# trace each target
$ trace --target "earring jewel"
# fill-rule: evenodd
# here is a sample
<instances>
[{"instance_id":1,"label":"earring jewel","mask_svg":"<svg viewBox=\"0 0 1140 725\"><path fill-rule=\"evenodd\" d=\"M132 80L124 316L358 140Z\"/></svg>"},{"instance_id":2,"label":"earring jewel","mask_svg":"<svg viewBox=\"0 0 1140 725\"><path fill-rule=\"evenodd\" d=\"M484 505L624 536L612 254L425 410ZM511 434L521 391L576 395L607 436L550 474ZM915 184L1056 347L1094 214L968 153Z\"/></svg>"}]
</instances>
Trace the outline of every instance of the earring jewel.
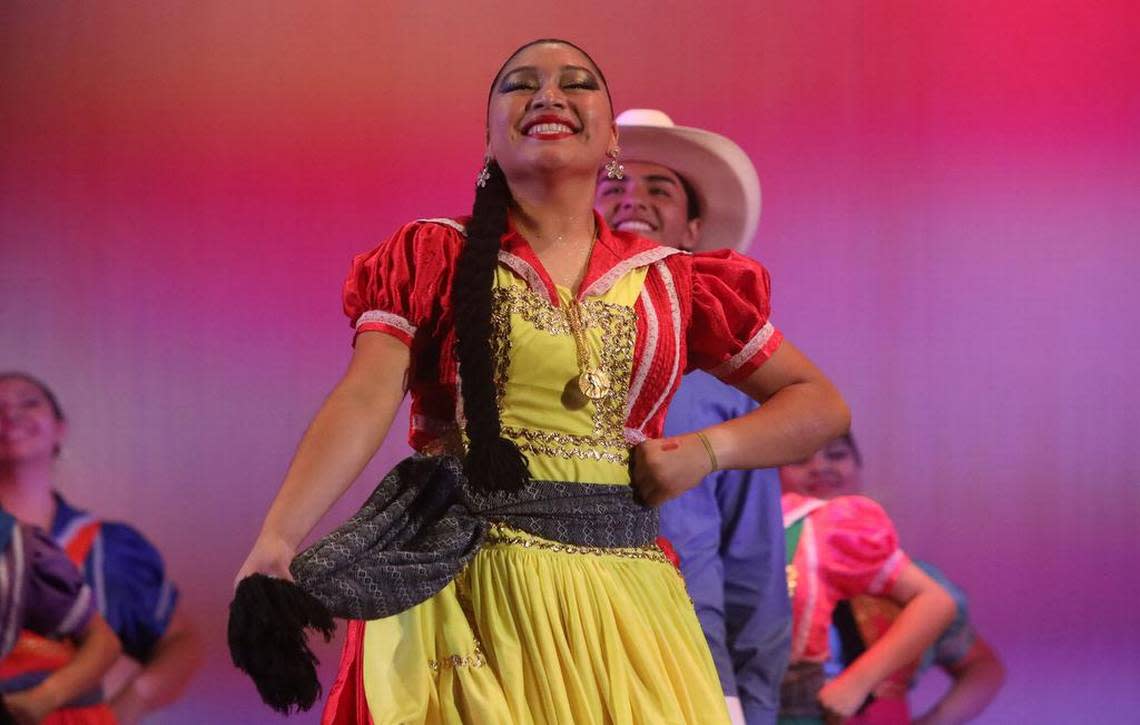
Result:
<instances>
[{"instance_id":1,"label":"earring jewel","mask_svg":"<svg viewBox=\"0 0 1140 725\"><path fill-rule=\"evenodd\" d=\"M491 159L487 158L484 165L477 176L475 184L477 188L485 188L491 177L489 169L491 163Z\"/></svg>"},{"instance_id":2,"label":"earring jewel","mask_svg":"<svg viewBox=\"0 0 1140 725\"><path fill-rule=\"evenodd\" d=\"M610 158L608 162L604 166L607 178L611 180L622 180L624 177L624 165L620 163L618 159L620 152L620 148L616 146L606 153Z\"/></svg>"}]
</instances>

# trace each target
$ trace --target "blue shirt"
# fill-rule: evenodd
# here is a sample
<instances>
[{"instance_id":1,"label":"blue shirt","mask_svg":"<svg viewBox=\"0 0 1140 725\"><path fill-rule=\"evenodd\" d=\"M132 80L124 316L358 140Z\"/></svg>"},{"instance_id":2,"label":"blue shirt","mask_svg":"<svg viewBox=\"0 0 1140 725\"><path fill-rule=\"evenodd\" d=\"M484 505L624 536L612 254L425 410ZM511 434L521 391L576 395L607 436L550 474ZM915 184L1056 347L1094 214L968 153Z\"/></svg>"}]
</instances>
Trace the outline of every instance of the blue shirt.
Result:
<instances>
[{"instance_id":1,"label":"blue shirt","mask_svg":"<svg viewBox=\"0 0 1140 725\"><path fill-rule=\"evenodd\" d=\"M156 548L134 528L118 522L103 522L83 566L84 577L94 591L97 607L122 642L124 652L141 663L148 661L170 622L178 597L178 590L166 577L163 560ZM50 534L58 545L63 546L76 529L93 520L91 515L70 505L56 493L57 510Z\"/></svg>"},{"instance_id":2,"label":"blue shirt","mask_svg":"<svg viewBox=\"0 0 1140 725\"><path fill-rule=\"evenodd\" d=\"M778 476L774 469L717 472L703 480L698 486L661 507L661 534L670 540L680 558L682 572L705 634L726 696L739 696L748 725L777 722L780 684L789 659L792 615L786 586L784 538ZM757 404L740 391L701 371L686 375L670 407L665 427L666 435L681 435L741 416L755 408Z\"/></svg>"},{"instance_id":3,"label":"blue shirt","mask_svg":"<svg viewBox=\"0 0 1140 725\"><path fill-rule=\"evenodd\" d=\"M943 572L930 563L914 559L914 563L927 573L951 595L955 603L955 616L952 622L933 645L924 652L916 678L934 663L944 668L952 667L965 658L974 644L975 636L970 620L967 596L963 590L947 578Z\"/></svg>"}]
</instances>

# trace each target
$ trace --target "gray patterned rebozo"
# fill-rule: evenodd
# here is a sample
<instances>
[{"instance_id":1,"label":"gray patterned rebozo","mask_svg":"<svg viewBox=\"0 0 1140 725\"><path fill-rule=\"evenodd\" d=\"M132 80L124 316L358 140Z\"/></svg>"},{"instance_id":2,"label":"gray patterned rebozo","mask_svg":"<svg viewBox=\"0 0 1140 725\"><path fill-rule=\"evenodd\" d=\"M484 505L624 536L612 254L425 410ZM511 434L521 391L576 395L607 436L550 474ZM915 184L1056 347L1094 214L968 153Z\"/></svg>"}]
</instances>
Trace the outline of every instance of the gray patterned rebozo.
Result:
<instances>
[{"instance_id":1,"label":"gray patterned rebozo","mask_svg":"<svg viewBox=\"0 0 1140 725\"><path fill-rule=\"evenodd\" d=\"M541 481L531 481L518 492L480 492L467 485L460 460L449 456L431 457L414 456L404 460L387 474L354 517L298 555L289 567L297 583L323 603L337 617L349 619L375 619L399 613L433 596L457 575L479 549L491 523L499 522L544 538L568 544L608 548L644 546L654 541L658 531L657 511L635 501L629 486Z\"/></svg>"}]
</instances>

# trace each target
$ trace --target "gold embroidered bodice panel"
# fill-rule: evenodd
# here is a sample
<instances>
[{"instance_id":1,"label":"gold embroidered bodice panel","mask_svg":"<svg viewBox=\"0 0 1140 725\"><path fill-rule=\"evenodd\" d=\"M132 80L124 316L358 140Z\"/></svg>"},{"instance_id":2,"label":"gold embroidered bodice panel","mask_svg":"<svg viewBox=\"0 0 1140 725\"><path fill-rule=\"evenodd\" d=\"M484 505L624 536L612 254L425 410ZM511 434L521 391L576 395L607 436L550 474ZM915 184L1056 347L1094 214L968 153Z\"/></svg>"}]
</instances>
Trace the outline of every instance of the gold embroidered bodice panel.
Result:
<instances>
[{"instance_id":1,"label":"gold embroidered bodice panel","mask_svg":"<svg viewBox=\"0 0 1140 725\"><path fill-rule=\"evenodd\" d=\"M591 363L605 372L611 383L608 394L596 401L584 397L577 384L580 368L575 341L565 312L572 299L569 290L558 288L560 305L556 306L501 266L497 271L492 314L492 344L498 400L504 435L516 442L530 463L531 475L537 479L623 484L628 482L629 447L624 434L626 410L637 330L635 303L645 279L645 269L630 271L602 296L585 299L580 308Z\"/></svg>"}]
</instances>

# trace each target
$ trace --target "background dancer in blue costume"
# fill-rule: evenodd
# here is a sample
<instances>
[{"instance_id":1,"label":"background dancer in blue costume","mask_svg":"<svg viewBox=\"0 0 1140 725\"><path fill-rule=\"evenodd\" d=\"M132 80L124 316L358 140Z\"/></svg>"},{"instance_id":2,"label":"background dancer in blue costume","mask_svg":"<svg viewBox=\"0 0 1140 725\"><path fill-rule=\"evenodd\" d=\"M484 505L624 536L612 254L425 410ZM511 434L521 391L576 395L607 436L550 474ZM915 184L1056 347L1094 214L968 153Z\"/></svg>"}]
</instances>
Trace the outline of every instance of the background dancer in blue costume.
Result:
<instances>
[{"instance_id":1,"label":"background dancer in blue costume","mask_svg":"<svg viewBox=\"0 0 1140 725\"><path fill-rule=\"evenodd\" d=\"M778 474L774 469L716 471L699 485L661 507L661 531L678 552L684 577L713 656L732 717L752 725L776 721L780 685L787 663L790 642L791 614L784 573L784 543ZM613 229L636 233L689 252L723 248L747 253L760 215L760 189L756 171L746 154L728 138L700 129L675 126L667 115L658 110L632 109L617 116L626 166L624 180L600 179L596 205ZM680 435L744 415L757 406L750 396L698 369L685 376L669 410L665 434Z\"/></svg>"}]
</instances>

